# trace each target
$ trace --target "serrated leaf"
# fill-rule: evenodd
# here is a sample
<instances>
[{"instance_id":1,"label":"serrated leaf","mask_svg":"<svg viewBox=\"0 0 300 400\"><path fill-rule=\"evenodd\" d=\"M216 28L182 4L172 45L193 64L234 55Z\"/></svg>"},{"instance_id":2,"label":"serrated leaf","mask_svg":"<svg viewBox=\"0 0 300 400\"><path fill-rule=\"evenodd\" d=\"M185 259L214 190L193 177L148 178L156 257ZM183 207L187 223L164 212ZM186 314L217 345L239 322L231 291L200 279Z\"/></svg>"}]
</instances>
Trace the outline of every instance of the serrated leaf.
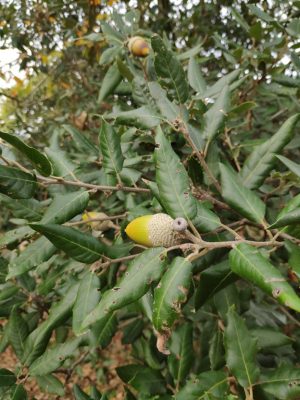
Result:
<instances>
[{"instance_id":1,"label":"serrated leaf","mask_svg":"<svg viewBox=\"0 0 300 400\"><path fill-rule=\"evenodd\" d=\"M230 91L228 85L225 85L217 98L215 102L204 115L204 127L203 136L210 142L215 139L219 132L223 124L230 107Z\"/></svg>"},{"instance_id":2,"label":"serrated leaf","mask_svg":"<svg viewBox=\"0 0 300 400\"><path fill-rule=\"evenodd\" d=\"M197 213L195 217L194 217L192 221L197 230L199 230L200 233L204 233L212 231L220 227L221 223L220 218L212 211L208 208L202 203L198 201L197 204Z\"/></svg>"},{"instance_id":3,"label":"serrated leaf","mask_svg":"<svg viewBox=\"0 0 300 400\"><path fill-rule=\"evenodd\" d=\"M17 309L13 308L9 318L8 327L8 339L14 350L18 358L21 359L23 355L24 350L24 346L25 340L29 333L28 326L26 322L22 317Z\"/></svg>"},{"instance_id":4,"label":"serrated leaf","mask_svg":"<svg viewBox=\"0 0 300 400\"><path fill-rule=\"evenodd\" d=\"M177 118L181 115L181 111L180 107L173 102L171 102L168 98L165 90L156 82L149 82L148 84L149 90L151 95L155 101L158 108L162 115L168 119L171 123Z\"/></svg>"},{"instance_id":5,"label":"serrated leaf","mask_svg":"<svg viewBox=\"0 0 300 400\"><path fill-rule=\"evenodd\" d=\"M88 156L89 155L99 156L99 152L96 146L89 140L87 136L86 136L73 126L69 125L63 125L62 127L71 135L77 144L79 149L84 152L88 152Z\"/></svg>"},{"instance_id":6,"label":"serrated leaf","mask_svg":"<svg viewBox=\"0 0 300 400\"><path fill-rule=\"evenodd\" d=\"M156 135L156 142L158 146L155 151L156 175L156 182L158 186L160 199L168 214L174 218L183 217L187 220L190 220L194 218L197 212L197 208L196 201L190 193L190 184L188 175L179 158L173 150L170 143L165 137L160 127L158 129Z\"/></svg>"},{"instance_id":7,"label":"serrated leaf","mask_svg":"<svg viewBox=\"0 0 300 400\"><path fill-rule=\"evenodd\" d=\"M94 273L87 270L81 280L78 292L74 306L73 311L72 327L75 335L79 334L81 325L86 316L94 309L99 302L100 298L100 294L99 290L100 286L100 280L98 276Z\"/></svg>"},{"instance_id":8,"label":"serrated leaf","mask_svg":"<svg viewBox=\"0 0 300 400\"><path fill-rule=\"evenodd\" d=\"M51 393L55 394L59 396L64 396L65 392L64 386L60 380L54 376L52 375L51 375L40 376L36 377L37 382L41 390L47 393Z\"/></svg>"},{"instance_id":9,"label":"serrated leaf","mask_svg":"<svg viewBox=\"0 0 300 400\"><path fill-rule=\"evenodd\" d=\"M71 314L71 311L75 301L78 289L78 283L72 285L59 302L54 304L51 308L49 314L48 318L41 323L39 325L35 330L33 330L27 338L25 344L25 349L23 357L23 364L30 366L33 362L33 361L43 354L46 348L54 328L67 319L68 319Z\"/></svg>"},{"instance_id":10,"label":"serrated leaf","mask_svg":"<svg viewBox=\"0 0 300 400\"><path fill-rule=\"evenodd\" d=\"M7 279L9 279L21 275L39 265L43 262L49 260L55 252L56 248L52 245L50 241L43 237L42 237L29 244L24 251L20 253L20 255L11 261L9 265L9 273Z\"/></svg>"},{"instance_id":11,"label":"serrated leaf","mask_svg":"<svg viewBox=\"0 0 300 400\"><path fill-rule=\"evenodd\" d=\"M265 392L269 393L277 399L284 400L295 400L299 398L300 394L300 368L297 368L293 365L282 364L279 368L274 370L270 370L263 373L260 380L259 384Z\"/></svg>"},{"instance_id":12,"label":"serrated leaf","mask_svg":"<svg viewBox=\"0 0 300 400\"><path fill-rule=\"evenodd\" d=\"M169 88L168 92L172 97L176 99L178 103L183 104L187 99L189 95L189 91L187 82L185 74L182 67L180 63L176 57L171 51L167 49L162 39L158 36L153 36L151 40L152 48L155 54L155 69L157 74L161 79L162 86Z\"/></svg>"},{"instance_id":13,"label":"serrated leaf","mask_svg":"<svg viewBox=\"0 0 300 400\"><path fill-rule=\"evenodd\" d=\"M194 360L193 337L193 327L192 323L185 322L184 324L179 327L179 328L172 332L170 348L171 353L168 359L168 367L170 372L178 386L182 382L184 381L188 374L193 364Z\"/></svg>"},{"instance_id":14,"label":"serrated leaf","mask_svg":"<svg viewBox=\"0 0 300 400\"><path fill-rule=\"evenodd\" d=\"M0 165L0 192L12 198L17 199L25 199L33 197L34 194L37 189L37 184L36 177L33 175L22 171L16 168Z\"/></svg>"},{"instance_id":15,"label":"serrated leaf","mask_svg":"<svg viewBox=\"0 0 300 400\"><path fill-rule=\"evenodd\" d=\"M160 372L152 369L146 366L140 365L131 364L116 368L117 374L122 380L124 382L128 384L138 391L139 394L145 394L149 395L162 394L166 392L165 382Z\"/></svg>"},{"instance_id":16,"label":"serrated leaf","mask_svg":"<svg viewBox=\"0 0 300 400\"><path fill-rule=\"evenodd\" d=\"M78 347L83 339L82 337L78 338L73 338L69 339L64 343L60 343L53 346L48 349L30 365L29 371L30 375L35 376L41 376L49 374L57 369L63 364L65 360L73 356Z\"/></svg>"},{"instance_id":17,"label":"serrated leaf","mask_svg":"<svg viewBox=\"0 0 300 400\"><path fill-rule=\"evenodd\" d=\"M55 196L53 200L40 222L42 224L62 224L68 221L83 211L87 206L89 199L89 195L88 191L80 190L80 191L68 193L63 195L59 194Z\"/></svg>"},{"instance_id":18,"label":"serrated leaf","mask_svg":"<svg viewBox=\"0 0 300 400\"><path fill-rule=\"evenodd\" d=\"M0 371L0 387L11 386L15 383L17 379L13 372L7 369L1 368Z\"/></svg>"},{"instance_id":19,"label":"serrated leaf","mask_svg":"<svg viewBox=\"0 0 300 400\"><path fill-rule=\"evenodd\" d=\"M36 149L26 144L18 137L14 135L0 131L0 137L4 140L9 143L21 152L34 164L36 168L42 175L47 176L51 175L52 171L52 166L47 156Z\"/></svg>"},{"instance_id":20,"label":"serrated leaf","mask_svg":"<svg viewBox=\"0 0 300 400\"><path fill-rule=\"evenodd\" d=\"M237 277L230 268L228 260L223 261L223 262L213 265L201 272L200 279L195 295L195 308L198 309L209 299L216 294L216 293L232 283L237 279Z\"/></svg>"},{"instance_id":21,"label":"serrated leaf","mask_svg":"<svg viewBox=\"0 0 300 400\"><path fill-rule=\"evenodd\" d=\"M200 68L196 61L194 57L189 58L188 71L188 80L190 85L197 93L202 94L205 92L207 86L205 81L201 73Z\"/></svg>"},{"instance_id":22,"label":"serrated leaf","mask_svg":"<svg viewBox=\"0 0 300 400\"><path fill-rule=\"evenodd\" d=\"M256 340L250 334L243 319L234 311L232 306L227 313L227 325L224 334L224 340L226 352L226 362L228 367L239 383L239 384L245 388L251 387L257 380L259 376L259 369L256 362L257 344Z\"/></svg>"},{"instance_id":23,"label":"serrated leaf","mask_svg":"<svg viewBox=\"0 0 300 400\"><path fill-rule=\"evenodd\" d=\"M118 86L122 79L122 77L119 71L117 64L112 64L108 69L103 79L101 87L99 92L98 99L98 103L101 103L108 95L112 94L117 86Z\"/></svg>"},{"instance_id":24,"label":"serrated leaf","mask_svg":"<svg viewBox=\"0 0 300 400\"><path fill-rule=\"evenodd\" d=\"M300 178L300 165L294 162L283 156L277 155L275 156L291 171L299 178Z\"/></svg>"},{"instance_id":25,"label":"serrated leaf","mask_svg":"<svg viewBox=\"0 0 300 400\"><path fill-rule=\"evenodd\" d=\"M288 119L272 137L260 145L255 148L246 160L240 173L240 176L245 186L251 189L254 189L259 187L272 169L276 161L275 154L281 151L292 138L294 134L294 128L298 121L300 114L296 114Z\"/></svg>"},{"instance_id":26,"label":"serrated leaf","mask_svg":"<svg viewBox=\"0 0 300 400\"><path fill-rule=\"evenodd\" d=\"M228 382L227 384L228 378L224 372L220 371L211 371L207 372L204 372L198 375L189 381L187 383L175 396L175 400L198 400L202 399L205 400L210 398L223 400L228 392L229 391Z\"/></svg>"},{"instance_id":27,"label":"serrated leaf","mask_svg":"<svg viewBox=\"0 0 300 400\"><path fill-rule=\"evenodd\" d=\"M131 126L142 129L150 129L155 127L160 124L163 119L162 117L158 115L155 111L148 106L142 106L142 107L128 111L121 111L112 113L107 116L107 118L116 118L116 124Z\"/></svg>"},{"instance_id":28,"label":"serrated leaf","mask_svg":"<svg viewBox=\"0 0 300 400\"><path fill-rule=\"evenodd\" d=\"M241 277L255 284L262 290L273 297L279 302L299 312L300 312L300 299L289 284L286 282L286 278L261 254L259 250L246 244L243 243L236 246L230 253L230 264L232 271Z\"/></svg>"},{"instance_id":29,"label":"serrated leaf","mask_svg":"<svg viewBox=\"0 0 300 400\"><path fill-rule=\"evenodd\" d=\"M110 290L105 292L98 305L86 318L83 323L82 329L86 328L90 325L107 317L112 312L139 299L141 297L148 291L151 284L159 279L163 271L164 265L162 259L164 251L164 248L159 247L146 250L142 253L130 263L125 274L123 276L117 283L115 287Z\"/></svg>"},{"instance_id":30,"label":"serrated leaf","mask_svg":"<svg viewBox=\"0 0 300 400\"><path fill-rule=\"evenodd\" d=\"M244 181L240 178L238 174L225 165L220 163L221 180L222 190L222 196L227 203L241 214L250 220L259 223L263 222L266 207L264 203L256 194L246 187L244 185Z\"/></svg>"},{"instance_id":31,"label":"serrated leaf","mask_svg":"<svg viewBox=\"0 0 300 400\"><path fill-rule=\"evenodd\" d=\"M40 225L42 224L30 224L31 228L45 236L48 240L54 244L54 246L63 251L69 256L80 262L89 263L93 263L102 257L106 250L106 246L94 237L91 235L83 233L80 231L73 228L54 224Z\"/></svg>"},{"instance_id":32,"label":"serrated leaf","mask_svg":"<svg viewBox=\"0 0 300 400\"><path fill-rule=\"evenodd\" d=\"M120 141L120 137L114 129L113 127L103 120L101 126L100 134L99 135L99 139L101 151L103 158L103 167L107 173L111 173L118 178L123 166L124 160L121 148Z\"/></svg>"},{"instance_id":33,"label":"serrated leaf","mask_svg":"<svg viewBox=\"0 0 300 400\"><path fill-rule=\"evenodd\" d=\"M168 270L164 274L159 284L154 291L153 316L152 318L153 324L156 330L162 332L171 328L175 320L177 319L181 312L181 304L186 301L191 282L192 270L193 266L189 261L181 257L176 257L171 264Z\"/></svg>"}]
</instances>

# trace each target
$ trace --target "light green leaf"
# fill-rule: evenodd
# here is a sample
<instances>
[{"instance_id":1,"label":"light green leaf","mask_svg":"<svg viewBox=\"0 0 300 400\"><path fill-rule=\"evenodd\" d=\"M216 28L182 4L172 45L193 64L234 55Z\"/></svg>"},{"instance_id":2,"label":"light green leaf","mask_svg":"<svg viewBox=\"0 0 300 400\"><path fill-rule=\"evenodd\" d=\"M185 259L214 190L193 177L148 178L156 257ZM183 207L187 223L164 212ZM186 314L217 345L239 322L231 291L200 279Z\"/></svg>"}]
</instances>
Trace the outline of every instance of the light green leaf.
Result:
<instances>
[{"instance_id":1,"label":"light green leaf","mask_svg":"<svg viewBox=\"0 0 300 400\"><path fill-rule=\"evenodd\" d=\"M43 262L49 260L55 252L56 249L46 238L42 237L29 244L24 251L20 253L20 255L11 261L9 265L9 273L7 279L9 279L21 275L39 265Z\"/></svg>"},{"instance_id":2,"label":"light green leaf","mask_svg":"<svg viewBox=\"0 0 300 400\"><path fill-rule=\"evenodd\" d=\"M300 178L300 165L294 162L283 156L277 155L275 156L291 171L299 178Z\"/></svg>"},{"instance_id":3,"label":"light green leaf","mask_svg":"<svg viewBox=\"0 0 300 400\"><path fill-rule=\"evenodd\" d=\"M79 334L81 325L84 319L96 306L100 300L100 294L99 290L100 286L100 280L98 276L94 273L87 270L81 280L76 300L74 306L73 311L72 328L75 335Z\"/></svg>"},{"instance_id":4,"label":"light green leaf","mask_svg":"<svg viewBox=\"0 0 300 400\"><path fill-rule=\"evenodd\" d=\"M287 283L285 278L259 251L259 250L253 247L242 243L236 246L230 253L230 264L232 271L241 277L255 284L262 290L273 297L278 301L288 307L300 312L300 299L289 284Z\"/></svg>"},{"instance_id":5,"label":"light green leaf","mask_svg":"<svg viewBox=\"0 0 300 400\"><path fill-rule=\"evenodd\" d=\"M39 357L30 365L29 371L30 375L35 376L41 376L46 375L59 368L65 361L67 359L74 356L75 352L83 339L83 337L78 338L73 338L69 339L63 343L56 344L49 348Z\"/></svg>"},{"instance_id":6,"label":"light green leaf","mask_svg":"<svg viewBox=\"0 0 300 400\"><path fill-rule=\"evenodd\" d=\"M115 118L117 124L132 126L142 129L150 129L156 127L160 123L163 118L161 117L153 110L148 106L142 106L142 107L128 111L115 112L108 115L107 118Z\"/></svg>"},{"instance_id":7,"label":"light green leaf","mask_svg":"<svg viewBox=\"0 0 300 400\"><path fill-rule=\"evenodd\" d=\"M30 224L31 228L43 235L54 244L54 246L63 251L71 257L78 261L86 263L93 263L103 256L103 254L106 250L106 246L94 237L88 234L85 234L80 231L73 228L54 224L40 225L42 224Z\"/></svg>"},{"instance_id":8,"label":"light green leaf","mask_svg":"<svg viewBox=\"0 0 300 400\"><path fill-rule=\"evenodd\" d=\"M0 165L0 192L10 197L17 199L25 199L33 197L34 194L37 189L37 184L36 177L33 175L22 171L16 168Z\"/></svg>"},{"instance_id":9,"label":"light green leaf","mask_svg":"<svg viewBox=\"0 0 300 400\"><path fill-rule=\"evenodd\" d=\"M141 297L148 291L151 284L159 279L163 271L164 265L162 260L164 251L164 248L158 248L147 249L130 263L125 274L122 277L111 290L105 292L98 305L86 318L83 323L82 329L86 328L90 325L107 317L112 312L139 299Z\"/></svg>"},{"instance_id":10,"label":"light green leaf","mask_svg":"<svg viewBox=\"0 0 300 400\"><path fill-rule=\"evenodd\" d=\"M300 208L298 208L296 209L286 213L285 215L277 219L273 224L269 226L269 229L271 229L283 227L289 225L296 225L300 223Z\"/></svg>"},{"instance_id":11,"label":"light green leaf","mask_svg":"<svg viewBox=\"0 0 300 400\"><path fill-rule=\"evenodd\" d=\"M230 106L230 93L229 88L226 84L217 98L215 102L210 108L204 115L204 127L203 136L210 142L217 136L224 122L227 113L228 113Z\"/></svg>"},{"instance_id":12,"label":"light green leaf","mask_svg":"<svg viewBox=\"0 0 300 400\"><path fill-rule=\"evenodd\" d=\"M229 391L228 382L228 378L223 371L211 371L207 372L203 372L187 382L187 383L175 396L175 400L204 400L209 399L224 400L225 396Z\"/></svg>"},{"instance_id":13,"label":"light green leaf","mask_svg":"<svg viewBox=\"0 0 300 400\"><path fill-rule=\"evenodd\" d=\"M184 258L180 257L176 257L171 264L168 270L164 274L158 286L154 291L153 316L152 318L153 324L156 330L162 332L171 328L175 320L177 319L181 312L181 307L182 303L186 302L189 289L191 283L192 269L193 267L191 263Z\"/></svg>"},{"instance_id":14,"label":"light green leaf","mask_svg":"<svg viewBox=\"0 0 300 400\"><path fill-rule=\"evenodd\" d=\"M248 23L244 18L237 10L236 8L231 7L230 9L231 13L238 24L248 33L250 29L250 27Z\"/></svg>"},{"instance_id":15,"label":"light green leaf","mask_svg":"<svg viewBox=\"0 0 300 400\"><path fill-rule=\"evenodd\" d=\"M245 186L243 180L231 169L225 165L220 163L221 180L222 190L222 196L227 203L241 214L250 220L256 222L260 223L263 221L266 207L264 203L257 195Z\"/></svg>"},{"instance_id":16,"label":"light green leaf","mask_svg":"<svg viewBox=\"0 0 300 400\"><path fill-rule=\"evenodd\" d=\"M179 158L173 150L170 143L165 137L161 129L162 128L157 128L156 141L158 147L155 151L156 173L156 181L158 186L160 199L168 214L174 218L183 217L188 220L192 219L196 216L197 210L196 200L192 196L190 193L190 184L188 175Z\"/></svg>"},{"instance_id":17,"label":"light green leaf","mask_svg":"<svg viewBox=\"0 0 300 400\"><path fill-rule=\"evenodd\" d=\"M225 86L229 85L233 82L235 82L240 74L241 70L235 70L220 78L215 84L210 87L207 88L205 92L201 95L197 95L196 98L213 98L217 96L223 90Z\"/></svg>"},{"instance_id":18,"label":"light green leaf","mask_svg":"<svg viewBox=\"0 0 300 400\"><path fill-rule=\"evenodd\" d=\"M108 69L103 79L101 87L99 92L98 99L98 103L102 103L102 102L108 95L112 94L117 86L118 86L122 79L122 77L119 71L117 64L112 64Z\"/></svg>"},{"instance_id":19,"label":"light green leaf","mask_svg":"<svg viewBox=\"0 0 300 400\"><path fill-rule=\"evenodd\" d=\"M257 380L259 376L259 369L256 362L257 344L256 340L251 335L243 319L234 311L232 306L227 313L227 325L224 334L224 341L226 353L226 362L229 369L242 387L246 388L251 387Z\"/></svg>"},{"instance_id":20,"label":"light green leaf","mask_svg":"<svg viewBox=\"0 0 300 400\"><path fill-rule=\"evenodd\" d=\"M34 199L12 199L9 197L2 194L0 196L0 204L12 211L14 218L26 219L32 222L36 221L41 219L42 215L41 208L42 210L42 204L38 201Z\"/></svg>"},{"instance_id":21,"label":"light green leaf","mask_svg":"<svg viewBox=\"0 0 300 400\"><path fill-rule=\"evenodd\" d=\"M45 224L62 224L68 221L83 211L87 206L89 199L89 195L88 191L80 190L80 191L68 193L63 195L59 194L55 196L51 204L45 213L40 223Z\"/></svg>"},{"instance_id":22,"label":"light green leaf","mask_svg":"<svg viewBox=\"0 0 300 400\"><path fill-rule=\"evenodd\" d=\"M203 94L205 91L207 86L205 81L201 73L200 68L196 61L194 57L189 58L188 71L188 80L191 87L198 93Z\"/></svg>"},{"instance_id":23,"label":"light green leaf","mask_svg":"<svg viewBox=\"0 0 300 400\"><path fill-rule=\"evenodd\" d=\"M270 16L270 15L265 12L260 8L253 4L248 4L247 6L253 14L257 16L260 20L261 19L266 22L273 22L274 20L274 18Z\"/></svg>"},{"instance_id":24,"label":"light green leaf","mask_svg":"<svg viewBox=\"0 0 300 400\"><path fill-rule=\"evenodd\" d=\"M275 154L281 151L292 138L294 134L294 128L298 121L300 114L296 114L288 119L273 136L262 144L256 147L246 160L240 174L245 187L252 189L260 187L264 180L272 169L276 161Z\"/></svg>"},{"instance_id":25,"label":"light green leaf","mask_svg":"<svg viewBox=\"0 0 300 400\"><path fill-rule=\"evenodd\" d=\"M197 202L197 213L195 217L194 217L192 221L197 230L201 233L201 232L204 233L208 232L213 231L220 227L221 223L220 218L212 211L202 203L198 201Z\"/></svg>"},{"instance_id":26,"label":"light green leaf","mask_svg":"<svg viewBox=\"0 0 300 400\"><path fill-rule=\"evenodd\" d=\"M42 391L55 394L59 396L64 396L65 392L65 390L64 386L59 379L52 375L48 375L46 376L38 376L36 379L38 384Z\"/></svg>"},{"instance_id":27,"label":"light green leaf","mask_svg":"<svg viewBox=\"0 0 300 400\"><path fill-rule=\"evenodd\" d=\"M120 137L117 133L112 126L103 120L101 126L100 134L99 135L99 139L101 151L103 158L103 167L107 173L111 173L118 178L123 166L124 160L121 148L120 141Z\"/></svg>"},{"instance_id":28,"label":"light green leaf","mask_svg":"<svg viewBox=\"0 0 300 400\"><path fill-rule=\"evenodd\" d=\"M74 140L77 144L80 151L85 152L88 154L86 155L91 155L98 156L99 152L97 148L88 138L84 133L82 133L72 125L66 125L61 126L72 136Z\"/></svg>"},{"instance_id":29,"label":"light green leaf","mask_svg":"<svg viewBox=\"0 0 300 400\"><path fill-rule=\"evenodd\" d=\"M33 234L33 230L27 226L24 226L19 228L8 231L0 237L0 249L7 246L8 245L14 243L15 241L19 241L27 237L29 237Z\"/></svg>"},{"instance_id":30,"label":"light green leaf","mask_svg":"<svg viewBox=\"0 0 300 400\"><path fill-rule=\"evenodd\" d=\"M58 148L52 149L54 148L46 148L45 151L51 162L53 166L53 172L55 176L59 176L64 177L70 175L72 176L74 171L77 166L71 161L66 152Z\"/></svg>"},{"instance_id":31,"label":"light green leaf","mask_svg":"<svg viewBox=\"0 0 300 400\"><path fill-rule=\"evenodd\" d=\"M161 79L161 84L168 88L168 94L172 96L179 103L183 104L187 100L189 93L188 85L186 80L186 76L180 63L176 57L171 51L167 49L164 43L160 37L157 35L152 37L151 42L152 48L155 54L155 69L157 74Z\"/></svg>"},{"instance_id":32,"label":"light green leaf","mask_svg":"<svg viewBox=\"0 0 300 400\"><path fill-rule=\"evenodd\" d=\"M26 144L18 137L14 135L0 131L0 137L4 140L9 143L25 155L35 166L38 171L43 175L47 176L51 175L52 171L52 166L47 156L36 149Z\"/></svg>"},{"instance_id":33,"label":"light green leaf","mask_svg":"<svg viewBox=\"0 0 300 400\"><path fill-rule=\"evenodd\" d=\"M171 102L168 98L165 90L156 82L149 82L148 86L149 86L150 93L153 98L155 101L162 115L168 119L172 124L176 118L180 117L181 113L180 107L173 102Z\"/></svg>"}]
</instances>

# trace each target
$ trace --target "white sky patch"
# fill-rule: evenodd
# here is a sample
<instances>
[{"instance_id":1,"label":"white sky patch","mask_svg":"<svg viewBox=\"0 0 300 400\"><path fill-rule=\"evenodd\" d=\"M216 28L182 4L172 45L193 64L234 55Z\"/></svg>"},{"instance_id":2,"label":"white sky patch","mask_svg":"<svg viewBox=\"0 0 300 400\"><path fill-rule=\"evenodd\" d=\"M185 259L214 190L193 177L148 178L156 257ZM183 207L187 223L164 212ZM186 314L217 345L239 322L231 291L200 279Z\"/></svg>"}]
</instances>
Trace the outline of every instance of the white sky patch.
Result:
<instances>
[{"instance_id":1,"label":"white sky patch","mask_svg":"<svg viewBox=\"0 0 300 400\"><path fill-rule=\"evenodd\" d=\"M11 87L15 84L14 77L21 79L25 79L25 71L20 71L19 67L19 63L18 59L20 54L18 50L13 48L11 49L0 50L0 69L1 73L0 78L0 89L5 89ZM4 79L2 75L2 74L4 74Z\"/></svg>"}]
</instances>

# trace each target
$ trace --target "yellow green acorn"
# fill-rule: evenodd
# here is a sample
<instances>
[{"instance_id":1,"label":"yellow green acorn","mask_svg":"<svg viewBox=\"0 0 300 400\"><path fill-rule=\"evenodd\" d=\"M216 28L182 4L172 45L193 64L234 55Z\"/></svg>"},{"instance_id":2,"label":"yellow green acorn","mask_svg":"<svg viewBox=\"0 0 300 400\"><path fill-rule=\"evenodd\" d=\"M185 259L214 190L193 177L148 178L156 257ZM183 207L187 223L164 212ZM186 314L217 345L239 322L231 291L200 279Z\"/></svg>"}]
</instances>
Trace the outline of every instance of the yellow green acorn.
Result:
<instances>
[{"instance_id":1,"label":"yellow green acorn","mask_svg":"<svg viewBox=\"0 0 300 400\"><path fill-rule=\"evenodd\" d=\"M89 211L90 212L85 212L82 216L82 220L86 222L93 230L101 231L105 231L109 229L115 225L109 220L107 215L103 212L99 212ZM107 218L107 220L104 219ZM102 221L100 220L103 219Z\"/></svg>"},{"instance_id":2,"label":"yellow green acorn","mask_svg":"<svg viewBox=\"0 0 300 400\"><path fill-rule=\"evenodd\" d=\"M163 213L160 213L152 215L146 215L136 218L127 225L125 231L129 238L139 244L149 247L160 247L158 246L169 247L178 244L182 241L182 237L181 232L187 229L187 221L183 218L176 218L175 220L168 215Z\"/></svg>"},{"instance_id":3,"label":"yellow green acorn","mask_svg":"<svg viewBox=\"0 0 300 400\"><path fill-rule=\"evenodd\" d=\"M131 38L130 38L127 45L129 50L134 56L141 57L145 57L149 54L150 50L149 44L145 41L145 39L139 36L135 36Z\"/></svg>"}]
</instances>

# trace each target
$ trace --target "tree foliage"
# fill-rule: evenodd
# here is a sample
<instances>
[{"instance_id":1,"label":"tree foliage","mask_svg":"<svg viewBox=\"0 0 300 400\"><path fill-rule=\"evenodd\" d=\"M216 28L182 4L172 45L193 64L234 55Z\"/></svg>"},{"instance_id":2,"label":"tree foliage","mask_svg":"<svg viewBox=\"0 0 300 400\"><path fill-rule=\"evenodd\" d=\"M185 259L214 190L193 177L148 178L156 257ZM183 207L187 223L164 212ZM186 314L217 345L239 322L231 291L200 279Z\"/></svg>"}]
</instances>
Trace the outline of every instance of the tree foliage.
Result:
<instances>
[{"instance_id":1,"label":"tree foliage","mask_svg":"<svg viewBox=\"0 0 300 400\"><path fill-rule=\"evenodd\" d=\"M14 370L0 365L0 398L5 399L26 399L27 381L36 381L41 391L63 397L68 395L65 384L89 361L108 389L100 395L95 380L89 389L73 385L74 399L113 399L116 388L110 387L101 358L116 334L122 334L124 344L131 344L131 362L118 364L116 370L126 399L235 399L292 400L300 397L299 339L300 215L299 115L300 59L298 54L300 31L300 2L186 1L137 1L134 10L130 2L102 1L72 2L60 0L39 2L4 1L1 5L0 39L2 48L13 48L19 51L18 65L25 77L1 92L0 173L0 319L0 354L11 346L18 360ZM126 225L136 217L161 212L186 219L189 228L182 234L182 242L169 248L159 247L148 249L131 242L125 233ZM149 47L149 55L143 58L134 56L128 49L128 40L134 36L144 37Z\"/></svg>"}]
</instances>

